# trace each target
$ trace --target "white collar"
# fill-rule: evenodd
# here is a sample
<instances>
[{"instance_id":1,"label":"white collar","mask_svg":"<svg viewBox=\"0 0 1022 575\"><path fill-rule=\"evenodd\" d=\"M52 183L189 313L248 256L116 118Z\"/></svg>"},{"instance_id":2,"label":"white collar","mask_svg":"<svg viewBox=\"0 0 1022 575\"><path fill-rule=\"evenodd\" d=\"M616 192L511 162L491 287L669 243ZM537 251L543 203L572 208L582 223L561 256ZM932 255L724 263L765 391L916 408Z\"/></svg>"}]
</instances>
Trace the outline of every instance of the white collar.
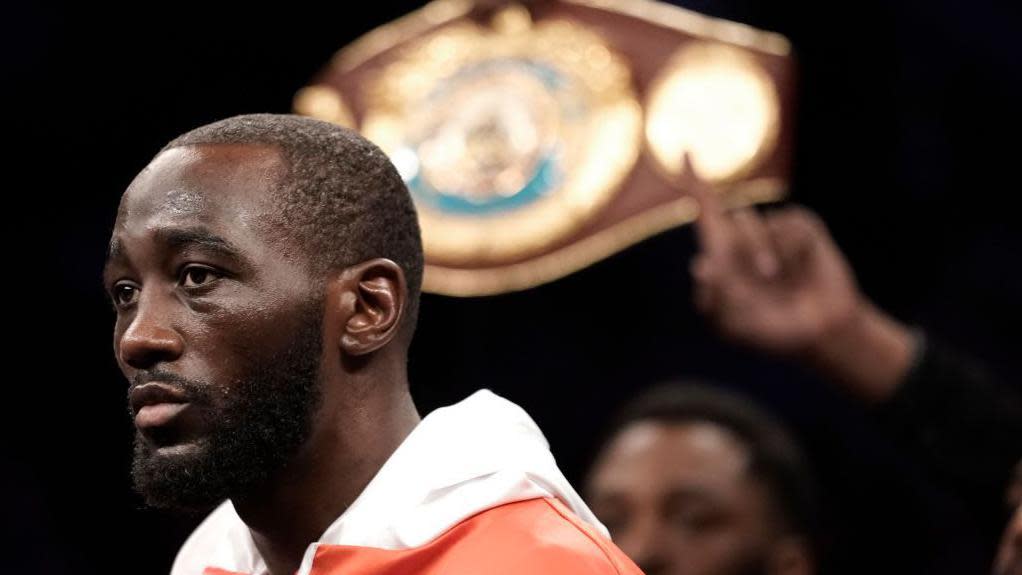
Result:
<instances>
[{"instance_id":1,"label":"white collar","mask_svg":"<svg viewBox=\"0 0 1022 575\"><path fill-rule=\"evenodd\" d=\"M578 516L603 533L607 533L557 467L548 443L536 424L520 407L488 390L480 390L457 404L436 410L425 417L399 446L358 497L307 550L297 575L308 575L318 545L349 545L393 549L406 549L421 546L472 515L503 504L541 497L557 497ZM171 575L199 575L205 566L261 575L268 572L247 528L228 501L221 505L199 526L179 552Z\"/></svg>"}]
</instances>

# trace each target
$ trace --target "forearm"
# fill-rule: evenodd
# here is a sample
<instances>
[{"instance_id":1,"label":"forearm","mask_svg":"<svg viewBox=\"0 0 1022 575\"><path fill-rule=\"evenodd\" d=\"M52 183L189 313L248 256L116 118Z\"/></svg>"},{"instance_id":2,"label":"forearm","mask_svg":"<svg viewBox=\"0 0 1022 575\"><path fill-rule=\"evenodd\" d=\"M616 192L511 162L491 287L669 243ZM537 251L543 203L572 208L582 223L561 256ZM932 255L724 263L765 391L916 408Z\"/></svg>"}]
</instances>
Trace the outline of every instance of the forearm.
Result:
<instances>
[{"instance_id":1,"label":"forearm","mask_svg":"<svg viewBox=\"0 0 1022 575\"><path fill-rule=\"evenodd\" d=\"M809 365L826 379L835 383L856 397L871 404L883 402L893 395L910 369L917 352L917 343L913 332L907 327L866 301L862 301L848 317L830 327L803 352L803 362Z\"/></svg>"}]
</instances>

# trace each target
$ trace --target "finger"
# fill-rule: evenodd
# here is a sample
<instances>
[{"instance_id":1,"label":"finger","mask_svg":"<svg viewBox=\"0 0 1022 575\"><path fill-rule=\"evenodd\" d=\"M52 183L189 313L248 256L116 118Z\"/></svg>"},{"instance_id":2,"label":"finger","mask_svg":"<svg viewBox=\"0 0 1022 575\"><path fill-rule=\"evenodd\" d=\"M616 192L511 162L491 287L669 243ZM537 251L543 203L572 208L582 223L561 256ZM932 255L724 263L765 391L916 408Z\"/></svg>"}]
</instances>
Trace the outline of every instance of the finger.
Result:
<instances>
[{"instance_id":1,"label":"finger","mask_svg":"<svg viewBox=\"0 0 1022 575\"><path fill-rule=\"evenodd\" d=\"M699 206L699 215L695 222L696 233L700 248L703 252L717 253L727 251L731 236L731 228L728 216L725 212L716 191L705 181L698 176L692 163L691 153L686 152L684 159L684 168L682 176L681 187L695 198Z\"/></svg>"},{"instance_id":2,"label":"finger","mask_svg":"<svg viewBox=\"0 0 1022 575\"><path fill-rule=\"evenodd\" d=\"M814 250L824 246L829 236L822 224L814 214L802 208L792 207L770 214L766 223L775 251L784 267L793 269L800 265L811 255Z\"/></svg>"},{"instance_id":3,"label":"finger","mask_svg":"<svg viewBox=\"0 0 1022 575\"><path fill-rule=\"evenodd\" d=\"M736 211L732 216L738 233L735 242L736 249L738 256L751 264L753 269L762 277L768 279L774 278L779 272L780 268L778 257L775 253L771 236L761 216L751 208Z\"/></svg>"},{"instance_id":4,"label":"finger","mask_svg":"<svg viewBox=\"0 0 1022 575\"><path fill-rule=\"evenodd\" d=\"M692 260L690 267L693 278L693 302L697 310L702 314L712 315L719 300L717 296L718 287L714 277L713 264L707 257L698 256Z\"/></svg>"},{"instance_id":5,"label":"finger","mask_svg":"<svg viewBox=\"0 0 1022 575\"><path fill-rule=\"evenodd\" d=\"M712 273L712 260L705 256L700 255L693 258L690 263L690 271L696 283L704 283L710 281Z\"/></svg>"},{"instance_id":6,"label":"finger","mask_svg":"<svg viewBox=\"0 0 1022 575\"><path fill-rule=\"evenodd\" d=\"M689 266L692 273L692 296L693 302L701 314L712 316L719 300L717 292L718 288L712 260L705 256L695 256Z\"/></svg>"}]
</instances>

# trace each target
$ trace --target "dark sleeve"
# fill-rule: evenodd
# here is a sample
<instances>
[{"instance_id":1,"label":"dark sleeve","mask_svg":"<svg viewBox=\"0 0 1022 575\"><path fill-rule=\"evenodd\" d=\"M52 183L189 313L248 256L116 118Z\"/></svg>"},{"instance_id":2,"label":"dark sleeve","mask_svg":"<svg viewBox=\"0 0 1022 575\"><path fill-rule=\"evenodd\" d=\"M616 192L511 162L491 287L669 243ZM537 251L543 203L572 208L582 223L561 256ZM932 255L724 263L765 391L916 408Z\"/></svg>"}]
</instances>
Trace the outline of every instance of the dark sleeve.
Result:
<instances>
[{"instance_id":1,"label":"dark sleeve","mask_svg":"<svg viewBox=\"0 0 1022 575\"><path fill-rule=\"evenodd\" d=\"M1003 506L1003 496L1014 466L1022 457L1022 397L1019 392L1000 381L975 361L949 346L919 333L916 362L892 398L879 407L879 416L896 434L898 441L920 455L925 463L969 503L988 510Z\"/></svg>"}]
</instances>

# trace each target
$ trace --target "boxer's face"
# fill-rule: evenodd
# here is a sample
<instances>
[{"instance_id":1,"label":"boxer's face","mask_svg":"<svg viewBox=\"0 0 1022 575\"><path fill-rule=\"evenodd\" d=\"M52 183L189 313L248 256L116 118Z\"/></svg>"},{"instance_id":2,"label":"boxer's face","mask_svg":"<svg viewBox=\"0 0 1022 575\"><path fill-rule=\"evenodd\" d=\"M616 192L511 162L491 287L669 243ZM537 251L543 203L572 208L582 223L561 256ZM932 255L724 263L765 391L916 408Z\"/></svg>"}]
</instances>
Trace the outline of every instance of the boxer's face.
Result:
<instances>
[{"instance_id":1,"label":"boxer's face","mask_svg":"<svg viewBox=\"0 0 1022 575\"><path fill-rule=\"evenodd\" d=\"M641 421L625 426L606 446L590 475L587 490L593 511L608 528L615 543L639 565L647 575L742 575L780 572L805 574L806 562L788 562L782 565L770 559L772 547L779 544L769 496L764 486L748 473L749 455L743 444L725 429L709 422L671 423Z\"/></svg>"},{"instance_id":2,"label":"boxer's face","mask_svg":"<svg viewBox=\"0 0 1022 575\"><path fill-rule=\"evenodd\" d=\"M103 280L117 313L113 342L116 361L129 383L129 409L137 429L133 471L136 487L155 506L201 508L265 482L306 441L319 395L318 376L322 356L322 301L302 263L273 234L271 195L283 167L275 149L265 147L216 145L173 149L158 156L135 180L123 195L111 241L111 250Z\"/></svg>"}]
</instances>

